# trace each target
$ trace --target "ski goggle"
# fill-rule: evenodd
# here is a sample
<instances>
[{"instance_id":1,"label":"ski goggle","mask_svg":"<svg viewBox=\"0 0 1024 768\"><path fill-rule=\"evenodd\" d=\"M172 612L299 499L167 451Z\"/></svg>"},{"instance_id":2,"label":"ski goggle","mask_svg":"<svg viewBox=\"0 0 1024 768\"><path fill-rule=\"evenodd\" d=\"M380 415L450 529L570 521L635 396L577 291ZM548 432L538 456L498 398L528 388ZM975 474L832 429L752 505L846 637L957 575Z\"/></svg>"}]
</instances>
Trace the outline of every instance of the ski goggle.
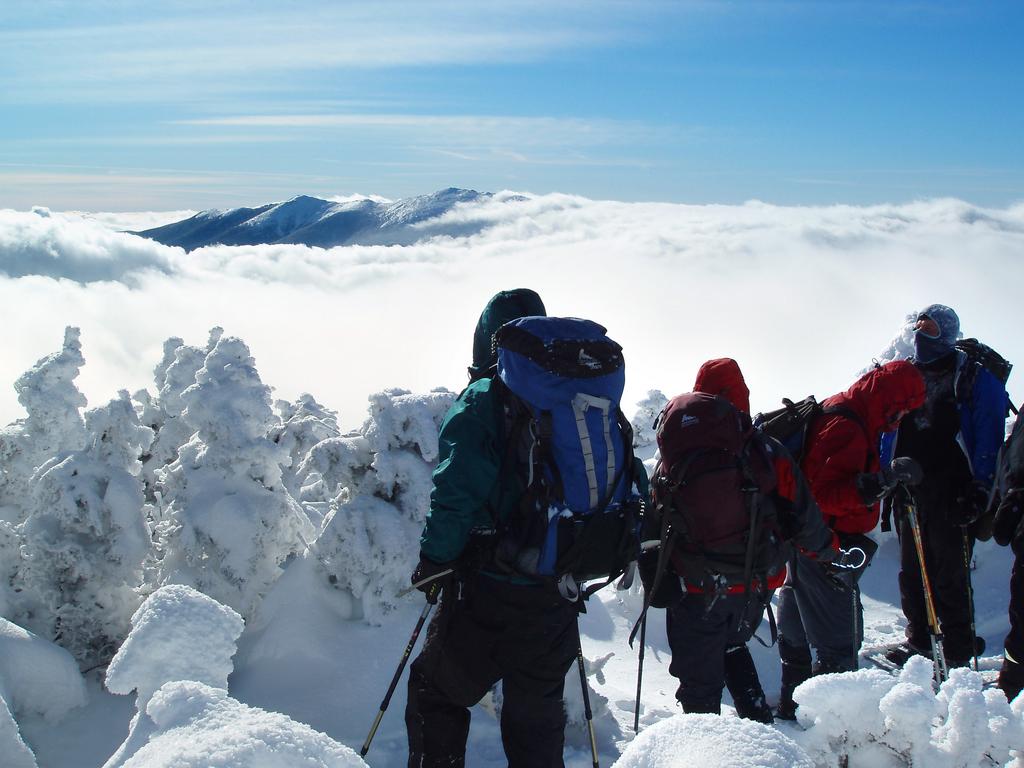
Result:
<instances>
[{"instance_id":1,"label":"ski goggle","mask_svg":"<svg viewBox=\"0 0 1024 768\"><path fill-rule=\"evenodd\" d=\"M929 338L936 339L941 336L941 330L937 322L926 315L922 315L917 320L915 326L915 331Z\"/></svg>"}]
</instances>

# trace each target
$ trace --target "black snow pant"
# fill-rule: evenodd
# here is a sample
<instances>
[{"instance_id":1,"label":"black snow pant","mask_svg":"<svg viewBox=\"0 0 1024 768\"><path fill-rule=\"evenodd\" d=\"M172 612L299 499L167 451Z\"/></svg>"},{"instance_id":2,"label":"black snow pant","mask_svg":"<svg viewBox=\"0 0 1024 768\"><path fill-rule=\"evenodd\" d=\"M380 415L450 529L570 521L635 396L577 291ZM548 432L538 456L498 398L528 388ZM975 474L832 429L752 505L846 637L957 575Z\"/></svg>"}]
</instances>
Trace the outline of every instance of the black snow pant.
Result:
<instances>
[{"instance_id":1,"label":"black snow pant","mask_svg":"<svg viewBox=\"0 0 1024 768\"><path fill-rule=\"evenodd\" d=\"M500 724L504 749L510 768L562 768L565 722L563 691L565 677L576 657L579 644L576 606L548 587L512 584L482 575L468 576L459 599L455 589L447 590L428 629L422 653L411 663L406 714L410 768L464 767L471 708L498 682L502 681L503 701Z\"/></svg>"},{"instance_id":2,"label":"black snow pant","mask_svg":"<svg viewBox=\"0 0 1024 768\"><path fill-rule=\"evenodd\" d=\"M1024 689L1024 552L1017 552L1010 579L1010 597L1009 612L1010 630L1004 641L1004 661L999 680L999 686L1011 701Z\"/></svg>"},{"instance_id":3,"label":"black snow pant","mask_svg":"<svg viewBox=\"0 0 1024 768\"><path fill-rule=\"evenodd\" d=\"M863 638L863 610L858 582L864 568L843 572L830 579L818 563L801 554L795 554L790 560L785 584L780 590L778 615L780 655L783 667L783 696L813 674L854 670L858 668L858 654ZM812 669L810 648L815 650L816 661Z\"/></svg>"},{"instance_id":4,"label":"black snow pant","mask_svg":"<svg viewBox=\"0 0 1024 768\"><path fill-rule=\"evenodd\" d=\"M745 646L756 630L764 613L767 597L742 594L721 595L709 605L710 598L704 594L687 593L666 611L666 629L672 656L669 672L680 681L676 696L686 713L720 713L722 691L727 679L739 715L759 720L758 710L767 709L756 670Z\"/></svg>"},{"instance_id":5,"label":"black snow pant","mask_svg":"<svg viewBox=\"0 0 1024 768\"><path fill-rule=\"evenodd\" d=\"M964 528L955 522L961 519L957 500L946 495L927 493L923 488L916 493L925 562L935 608L943 637L943 652L950 666L965 665L975 651L969 591L969 563L973 552L974 540L968 533L965 544ZM930 649L930 638L921 569L907 512L898 506L901 556L901 569L899 576L902 609L907 620L906 637L911 645L922 650Z\"/></svg>"}]
</instances>

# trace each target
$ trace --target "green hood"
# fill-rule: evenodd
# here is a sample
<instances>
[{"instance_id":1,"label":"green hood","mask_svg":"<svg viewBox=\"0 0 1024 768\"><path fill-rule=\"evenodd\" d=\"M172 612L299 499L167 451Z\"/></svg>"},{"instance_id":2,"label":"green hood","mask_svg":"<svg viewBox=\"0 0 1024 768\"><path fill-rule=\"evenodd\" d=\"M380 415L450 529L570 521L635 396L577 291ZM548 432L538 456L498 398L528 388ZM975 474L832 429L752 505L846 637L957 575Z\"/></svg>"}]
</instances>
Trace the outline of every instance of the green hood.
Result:
<instances>
[{"instance_id":1,"label":"green hood","mask_svg":"<svg viewBox=\"0 0 1024 768\"><path fill-rule=\"evenodd\" d=\"M470 377L474 380L487 374L488 370L497 363L496 352L493 346L493 337L497 330L506 323L522 317L535 316L546 316L545 306L537 293L529 289L520 288L497 293L488 303L481 314L474 333L473 348L473 363L469 368Z\"/></svg>"}]
</instances>

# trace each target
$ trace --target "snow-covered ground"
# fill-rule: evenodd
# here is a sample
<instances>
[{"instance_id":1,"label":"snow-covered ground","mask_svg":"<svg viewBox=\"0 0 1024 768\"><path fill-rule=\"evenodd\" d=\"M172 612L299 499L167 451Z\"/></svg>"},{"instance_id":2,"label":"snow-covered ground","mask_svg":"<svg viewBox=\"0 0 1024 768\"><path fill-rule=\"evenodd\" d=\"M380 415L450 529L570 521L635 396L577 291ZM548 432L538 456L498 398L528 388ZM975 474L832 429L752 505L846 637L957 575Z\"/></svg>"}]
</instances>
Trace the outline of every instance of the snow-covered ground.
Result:
<instances>
[{"instance_id":1,"label":"snow-covered ground","mask_svg":"<svg viewBox=\"0 0 1024 768\"><path fill-rule=\"evenodd\" d=\"M344 419L310 394L276 402L246 341L216 327L204 339L162 341L145 388L86 411L80 380L103 357L85 353L88 334L71 326L34 354L57 350L11 378L24 415L0 433L0 760L15 768L353 766L423 604L420 594L398 596L415 562L441 419L455 396L449 389L377 391L363 401L365 420ZM602 766L838 766L847 757L854 767L1024 765L1024 712L1024 696L1011 707L972 673L958 671L936 696L926 666L911 663L900 679L874 669L813 680L799 691L801 722L770 727L739 721L726 703L723 718L681 715L675 703L662 611L653 610L648 623L639 736L632 731L638 653L625 642L640 607L640 592L607 587L593 599L580 624ZM125 296L155 274L177 279L191 266L176 250L98 228L103 218L0 215L0 242L26 276L0 282L51 297L74 280L107 287L72 289L75 302L95 303L114 282ZM1020 236L1020 207L984 220L951 203L861 212L851 239L873 231L869 262L896 251L891 235L953 214L946 235L956 242L976 237L991 264ZM656 206L627 208L559 198L460 212L540 248L531 258L559 251L558 217L595 228L581 243L632 215L665 216ZM785 306L758 324L783 329L794 317L819 317L805 365L823 367L838 353L824 344L852 339L869 354L846 356L847 378L820 397L844 387L873 353L886 358L900 353L902 331L885 347L912 304L887 296L892 319L885 333L868 339L855 313L859 293L825 313ZM983 671L997 667L1004 637L1010 553L989 542L978 546L974 576L978 629L989 645ZM878 533L881 547L864 580L866 648L902 639L895 538ZM501 697L489 696L474 709L468 761L475 768L504 765L495 711ZM405 763L404 687L400 685L366 759L374 767ZM567 675L567 766L592 765L578 673ZM651 423L666 397L643 384L624 408L634 418L639 454L653 453ZM222 250L197 257L242 271L270 269L274 255ZM750 644L769 698L778 697L780 671L777 650ZM371 359L323 347L318 355L293 358L295 370L337 357L343 365L370 367ZM446 336L440 352L467 362L472 321ZM494 264L510 265L513 250L479 235L466 240ZM643 312L610 312L626 332L655 325L655 303ZM737 226L764 233L778 211L751 205ZM784 368L770 374L782 392L803 397L811 386ZM655 339L627 359L639 378L665 357L645 354L662 343ZM397 340L363 320L378 357L394 356ZM345 256L362 267L386 251L311 254L328 275L330 257ZM849 210L803 215L846 232ZM1008 330L1003 336L978 334L1011 357L1020 341ZM416 295L409 281L374 301L393 304ZM727 230L727 212L702 210L707 222L690 226ZM575 243L558 274L569 274L587 262ZM707 277L718 268L701 259L699 286L727 285ZM676 379L670 395L690 387L697 364ZM639 279L627 285L640 305L651 288ZM463 244L435 243L441 263ZM285 321L250 306L247 313L274 325ZM754 410L775 405L755 385ZM318 337L318 326L304 324L291 337ZM898 267L906 277L929 263L922 259ZM745 259L750 241L739 239L730 254ZM472 302L477 313L490 294L479 293ZM713 328L719 342L737 330ZM830 265L836 280L853 272ZM659 259L676 251L662 242ZM974 332L969 312L963 330Z\"/></svg>"},{"instance_id":2,"label":"snow-covered ground","mask_svg":"<svg viewBox=\"0 0 1024 768\"><path fill-rule=\"evenodd\" d=\"M1018 701L1013 721L999 691L987 691L988 701L974 693L981 681L957 680L948 684L947 698L959 696L954 716L942 712L951 706L930 693L931 665L916 669L916 681L893 693L894 677L869 667L856 674L833 676L808 692L799 724L779 723L773 729L736 719L725 695L722 719L678 714L662 611L653 610L648 624L639 738L632 731L638 657L625 642L641 602L637 589L619 593L611 586L594 599L581 625L602 765L636 768L692 765L698 759L703 766L837 766L840 754L851 754L850 766L877 768L909 764L898 756L917 749L915 765L940 766L1009 764L1008 746L1024 747L1024 701ZM248 750L226 762L212 762L214 746L238 739L239 749L252 749L248 720L256 709L285 714L313 730L292 732L319 761L308 765L354 765L337 746L335 758L316 731L358 752L423 604L414 596L376 626L350 620L338 592L318 575L308 556L292 562L263 603L260 618L243 632L228 685L229 699L205 683L178 683L163 691L166 712L190 695L189 722L167 716L174 727L150 727L165 744L180 738L179 749L210 746L209 762L159 762L140 755L139 762L113 762L108 765L301 765L282 752L262 763L245 762ZM55 718L27 711L17 720L41 768L83 768L102 765L126 739L136 710L134 695L115 695L102 687L102 669L87 674L86 703ZM896 600L897 549L886 540L867 575L865 587L867 645L899 640L902 621ZM999 649L1007 627L1005 605L1008 552L987 543L979 547L975 574L979 626L991 649ZM381 767L405 765L404 690L399 687L368 755L368 764ZM484 703L474 709L468 763L482 767L504 765L494 708ZM567 679L567 766L581 768L592 765L582 710L578 676L574 668ZM780 670L777 652L753 642L751 647L769 697L777 696ZM999 733L986 742L978 736L1003 728L1002 752L992 751ZM159 650L139 662L156 667L163 663ZM982 669L998 666L997 652L981 659ZM195 713L211 718L216 710L221 722L204 725ZM191 642L205 644L210 632L196 632ZM279 723L256 733L277 734L284 726ZM984 761L985 754L1003 755L998 764ZM891 695L883 714L878 709L885 694ZM188 679L201 677L198 668Z\"/></svg>"}]
</instances>

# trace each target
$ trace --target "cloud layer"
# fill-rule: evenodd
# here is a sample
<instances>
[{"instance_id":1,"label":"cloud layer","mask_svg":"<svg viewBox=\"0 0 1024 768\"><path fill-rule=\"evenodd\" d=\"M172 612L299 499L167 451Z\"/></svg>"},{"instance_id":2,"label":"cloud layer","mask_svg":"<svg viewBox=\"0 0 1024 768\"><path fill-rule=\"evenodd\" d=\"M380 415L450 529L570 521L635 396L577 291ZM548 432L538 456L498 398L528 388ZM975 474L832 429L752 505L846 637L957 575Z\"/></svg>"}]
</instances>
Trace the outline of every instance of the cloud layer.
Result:
<instances>
[{"instance_id":1,"label":"cloud layer","mask_svg":"<svg viewBox=\"0 0 1024 768\"><path fill-rule=\"evenodd\" d=\"M1024 365L1024 343L1014 321L1024 269L1024 206L984 210L953 199L874 207L695 206L597 201L562 195L514 197L506 192L489 202L459 208L431 225L428 234L470 232L467 236L438 235L411 246L318 248L289 245L203 248L189 254L108 229L101 214L88 221L75 216L0 212L0 305L9 337L0 370L0 423L20 416L10 383L35 360L58 347L66 323L81 326L86 365L80 382L92 406L113 397L118 389L148 386L165 337L176 335L200 344L214 324L249 342L264 380L288 398L307 390L339 411L347 426L360 422L369 392L394 385L418 390L443 385L457 390L464 381L476 316L490 295L502 288L529 286L539 291L553 314L591 317L606 325L628 354L627 400L656 387L670 394L689 389L699 363L712 356L734 356L749 376L754 410L771 408L782 396L827 395L841 389L898 331L907 312L936 301L956 307L968 335L976 335ZM1018 402L1024 393L1010 378Z\"/></svg>"}]
</instances>

